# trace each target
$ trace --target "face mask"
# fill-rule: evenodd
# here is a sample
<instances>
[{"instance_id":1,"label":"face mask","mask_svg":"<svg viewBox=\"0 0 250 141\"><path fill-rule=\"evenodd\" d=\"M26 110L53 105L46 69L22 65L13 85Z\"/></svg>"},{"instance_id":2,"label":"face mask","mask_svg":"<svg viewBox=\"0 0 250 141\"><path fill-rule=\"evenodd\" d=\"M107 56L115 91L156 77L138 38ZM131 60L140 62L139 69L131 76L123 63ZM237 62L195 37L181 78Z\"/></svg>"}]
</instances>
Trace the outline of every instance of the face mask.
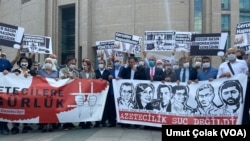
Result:
<instances>
[{"instance_id":1,"label":"face mask","mask_svg":"<svg viewBox=\"0 0 250 141\"><path fill-rule=\"evenodd\" d=\"M128 65L126 64L125 63L124 68L128 68Z\"/></svg>"},{"instance_id":2,"label":"face mask","mask_svg":"<svg viewBox=\"0 0 250 141\"><path fill-rule=\"evenodd\" d=\"M189 62L185 63L183 65L184 68L189 68Z\"/></svg>"},{"instance_id":3,"label":"face mask","mask_svg":"<svg viewBox=\"0 0 250 141\"><path fill-rule=\"evenodd\" d=\"M104 64L100 64L98 65L99 69L104 69Z\"/></svg>"},{"instance_id":4,"label":"face mask","mask_svg":"<svg viewBox=\"0 0 250 141\"><path fill-rule=\"evenodd\" d=\"M202 66L204 68L209 68L210 67L210 63L203 63Z\"/></svg>"},{"instance_id":5,"label":"face mask","mask_svg":"<svg viewBox=\"0 0 250 141\"><path fill-rule=\"evenodd\" d=\"M38 67L36 66L34 66L30 69L34 70L38 70Z\"/></svg>"},{"instance_id":6,"label":"face mask","mask_svg":"<svg viewBox=\"0 0 250 141\"><path fill-rule=\"evenodd\" d=\"M21 64L20 62L21 67L28 67L28 63L26 63L22 62Z\"/></svg>"},{"instance_id":7,"label":"face mask","mask_svg":"<svg viewBox=\"0 0 250 141\"><path fill-rule=\"evenodd\" d=\"M201 67L201 62L195 62L194 67Z\"/></svg>"},{"instance_id":8,"label":"face mask","mask_svg":"<svg viewBox=\"0 0 250 141\"><path fill-rule=\"evenodd\" d=\"M149 65L150 67L154 67L154 61L149 61Z\"/></svg>"},{"instance_id":9,"label":"face mask","mask_svg":"<svg viewBox=\"0 0 250 141\"><path fill-rule=\"evenodd\" d=\"M51 69L52 68L52 64L50 63L46 63L45 65L45 69Z\"/></svg>"},{"instance_id":10,"label":"face mask","mask_svg":"<svg viewBox=\"0 0 250 141\"><path fill-rule=\"evenodd\" d=\"M236 59L243 60L243 56L241 55L236 57L238 58Z\"/></svg>"},{"instance_id":11,"label":"face mask","mask_svg":"<svg viewBox=\"0 0 250 141\"><path fill-rule=\"evenodd\" d=\"M57 59L52 59L52 61L56 66L57 64Z\"/></svg>"},{"instance_id":12,"label":"face mask","mask_svg":"<svg viewBox=\"0 0 250 141\"><path fill-rule=\"evenodd\" d=\"M143 61L139 61L139 64L140 66L144 66L144 62Z\"/></svg>"},{"instance_id":13,"label":"face mask","mask_svg":"<svg viewBox=\"0 0 250 141\"><path fill-rule=\"evenodd\" d=\"M157 69L158 68L162 69L163 67L163 65L157 65Z\"/></svg>"},{"instance_id":14,"label":"face mask","mask_svg":"<svg viewBox=\"0 0 250 141\"><path fill-rule=\"evenodd\" d=\"M179 66L177 65L173 65L173 69L175 70L179 69Z\"/></svg>"},{"instance_id":15,"label":"face mask","mask_svg":"<svg viewBox=\"0 0 250 141\"><path fill-rule=\"evenodd\" d=\"M69 68L71 69L75 69L75 66L77 65L70 64Z\"/></svg>"},{"instance_id":16,"label":"face mask","mask_svg":"<svg viewBox=\"0 0 250 141\"><path fill-rule=\"evenodd\" d=\"M171 72L172 71L172 67L170 66L166 66L165 69L166 71Z\"/></svg>"},{"instance_id":17,"label":"face mask","mask_svg":"<svg viewBox=\"0 0 250 141\"><path fill-rule=\"evenodd\" d=\"M236 55L234 54L229 54L227 58L228 58L229 61L234 61L236 59Z\"/></svg>"},{"instance_id":18,"label":"face mask","mask_svg":"<svg viewBox=\"0 0 250 141\"><path fill-rule=\"evenodd\" d=\"M115 62L114 65L115 67L119 67L120 65L120 63L119 62Z\"/></svg>"},{"instance_id":19,"label":"face mask","mask_svg":"<svg viewBox=\"0 0 250 141\"><path fill-rule=\"evenodd\" d=\"M87 66L83 66L82 64L82 68L86 70Z\"/></svg>"},{"instance_id":20,"label":"face mask","mask_svg":"<svg viewBox=\"0 0 250 141\"><path fill-rule=\"evenodd\" d=\"M107 67L107 69L111 70L113 68L111 67Z\"/></svg>"}]
</instances>

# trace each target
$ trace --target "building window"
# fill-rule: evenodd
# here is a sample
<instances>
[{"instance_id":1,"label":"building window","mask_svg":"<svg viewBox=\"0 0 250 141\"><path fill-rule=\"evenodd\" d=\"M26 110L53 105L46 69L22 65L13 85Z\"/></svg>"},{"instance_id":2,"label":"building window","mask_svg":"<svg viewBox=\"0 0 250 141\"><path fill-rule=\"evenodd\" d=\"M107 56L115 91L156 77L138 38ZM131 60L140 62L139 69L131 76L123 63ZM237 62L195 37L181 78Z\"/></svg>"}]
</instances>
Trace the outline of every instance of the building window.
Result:
<instances>
[{"instance_id":1,"label":"building window","mask_svg":"<svg viewBox=\"0 0 250 141\"><path fill-rule=\"evenodd\" d=\"M221 0L221 9L224 10L230 10L230 0Z\"/></svg>"},{"instance_id":2,"label":"building window","mask_svg":"<svg viewBox=\"0 0 250 141\"><path fill-rule=\"evenodd\" d=\"M22 0L21 3L23 4L30 1L31 0Z\"/></svg>"},{"instance_id":3,"label":"building window","mask_svg":"<svg viewBox=\"0 0 250 141\"><path fill-rule=\"evenodd\" d=\"M66 58L71 56L75 57L75 6L73 7L62 8L62 21L61 32L62 30L61 37L61 55L62 61L61 59L62 64L66 64Z\"/></svg>"},{"instance_id":4,"label":"building window","mask_svg":"<svg viewBox=\"0 0 250 141\"><path fill-rule=\"evenodd\" d=\"M194 31L198 33L201 33L202 31L202 0L195 0L194 3Z\"/></svg>"},{"instance_id":5,"label":"building window","mask_svg":"<svg viewBox=\"0 0 250 141\"><path fill-rule=\"evenodd\" d=\"M240 22L245 22L250 21L250 12L240 12Z\"/></svg>"},{"instance_id":6,"label":"building window","mask_svg":"<svg viewBox=\"0 0 250 141\"><path fill-rule=\"evenodd\" d=\"M222 32L227 32L228 34L227 42L226 43L226 47L227 49L231 46L230 41L231 32L230 31L230 15L228 14L222 14L221 21L221 28Z\"/></svg>"},{"instance_id":7,"label":"building window","mask_svg":"<svg viewBox=\"0 0 250 141\"><path fill-rule=\"evenodd\" d=\"M230 29L230 15L226 14L222 14L221 21L221 27L222 31L229 31Z\"/></svg>"},{"instance_id":8,"label":"building window","mask_svg":"<svg viewBox=\"0 0 250 141\"><path fill-rule=\"evenodd\" d=\"M249 11L250 9L250 1L248 0L240 0L240 5L239 3L240 7L239 5L241 11L244 10L245 10Z\"/></svg>"},{"instance_id":9,"label":"building window","mask_svg":"<svg viewBox=\"0 0 250 141\"><path fill-rule=\"evenodd\" d=\"M250 21L250 1L248 0L240 0L240 16L239 14L240 18L240 22L243 22Z\"/></svg>"}]
</instances>

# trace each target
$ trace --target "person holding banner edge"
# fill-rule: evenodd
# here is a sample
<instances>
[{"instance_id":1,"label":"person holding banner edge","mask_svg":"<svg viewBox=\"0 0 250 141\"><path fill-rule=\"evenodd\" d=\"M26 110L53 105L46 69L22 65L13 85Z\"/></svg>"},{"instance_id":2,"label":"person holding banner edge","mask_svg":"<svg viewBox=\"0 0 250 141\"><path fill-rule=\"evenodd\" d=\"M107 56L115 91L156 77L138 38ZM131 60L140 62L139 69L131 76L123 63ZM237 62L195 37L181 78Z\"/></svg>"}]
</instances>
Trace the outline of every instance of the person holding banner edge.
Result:
<instances>
[{"instance_id":1,"label":"person holding banner edge","mask_svg":"<svg viewBox=\"0 0 250 141\"><path fill-rule=\"evenodd\" d=\"M7 72L10 72L12 68L11 62L8 60L1 57L0 58L0 72L1 72L5 75L9 73ZM3 135L7 135L9 134L9 130L7 124L9 123L0 121L0 133ZM2 50L0 50L0 56L2 56Z\"/></svg>"}]
</instances>

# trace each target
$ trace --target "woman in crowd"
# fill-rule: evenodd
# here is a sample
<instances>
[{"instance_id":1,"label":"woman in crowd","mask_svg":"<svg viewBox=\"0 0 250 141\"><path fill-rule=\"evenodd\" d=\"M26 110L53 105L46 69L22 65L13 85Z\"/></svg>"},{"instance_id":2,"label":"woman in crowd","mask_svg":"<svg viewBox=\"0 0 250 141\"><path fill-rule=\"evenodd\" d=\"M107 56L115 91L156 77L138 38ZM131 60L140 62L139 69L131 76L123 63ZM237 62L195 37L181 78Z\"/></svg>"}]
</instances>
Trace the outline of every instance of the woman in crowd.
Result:
<instances>
[{"instance_id":1,"label":"woman in crowd","mask_svg":"<svg viewBox=\"0 0 250 141\"><path fill-rule=\"evenodd\" d=\"M38 71L38 76L40 76L48 78L53 78L57 80L58 80L58 71L55 64L54 63L53 59L51 58L46 58L43 66L41 67L43 68ZM42 128L42 132L52 132L53 130L53 124L48 124L44 123L46 124L41 124Z\"/></svg>"},{"instance_id":2,"label":"woman in crowd","mask_svg":"<svg viewBox=\"0 0 250 141\"><path fill-rule=\"evenodd\" d=\"M92 67L90 60L86 59L83 59L82 62L82 68L83 68L79 75L81 77L79 78L88 79L94 79L96 78L94 70ZM79 126L83 129L87 129L91 127L92 125L92 123L90 122L80 122Z\"/></svg>"}]
</instances>

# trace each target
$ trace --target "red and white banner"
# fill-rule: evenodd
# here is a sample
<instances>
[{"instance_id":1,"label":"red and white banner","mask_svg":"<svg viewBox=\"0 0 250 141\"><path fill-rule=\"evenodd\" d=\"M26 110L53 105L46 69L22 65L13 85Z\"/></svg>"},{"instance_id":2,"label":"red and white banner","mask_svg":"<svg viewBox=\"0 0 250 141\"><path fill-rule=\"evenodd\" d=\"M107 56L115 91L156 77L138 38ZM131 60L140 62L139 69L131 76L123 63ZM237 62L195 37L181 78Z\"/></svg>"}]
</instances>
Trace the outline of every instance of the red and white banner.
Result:
<instances>
[{"instance_id":1,"label":"red and white banner","mask_svg":"<svg viewBox=\"0 0 250 141\"><path fill-rule=\"evenodd\" d=\"M161 125L237 125L241 124L242 120L243 108L247 83L247 76L244 74L239 74L229 78L216 79L211 82L205 81L201 81L198 83L194 83L187 85L187 83L179 83L181 84L166 82L165 83L159 82L152 82L145 80L117 80L113 79L113 87L114 89L117 118L118 122L123 123L143 125L161 127Z\"/></svg>"},{"instance_id":2,"label":"red and white banner","mask_svg":"<svg viewBox=\"0 0 250 141\"><path fill-rule=\"evenodd\" d=\"M65 79L56 81L55 79L46 78L40 77L34 77L30 76L26 78L22 75L17 76L13 74L4 75L0 72L0 121L14 122L27 123L56 123L88 121L96 121L101 120L108 91L109 85L107 81L94 79Z\"/></svg>"}]
</instances>

